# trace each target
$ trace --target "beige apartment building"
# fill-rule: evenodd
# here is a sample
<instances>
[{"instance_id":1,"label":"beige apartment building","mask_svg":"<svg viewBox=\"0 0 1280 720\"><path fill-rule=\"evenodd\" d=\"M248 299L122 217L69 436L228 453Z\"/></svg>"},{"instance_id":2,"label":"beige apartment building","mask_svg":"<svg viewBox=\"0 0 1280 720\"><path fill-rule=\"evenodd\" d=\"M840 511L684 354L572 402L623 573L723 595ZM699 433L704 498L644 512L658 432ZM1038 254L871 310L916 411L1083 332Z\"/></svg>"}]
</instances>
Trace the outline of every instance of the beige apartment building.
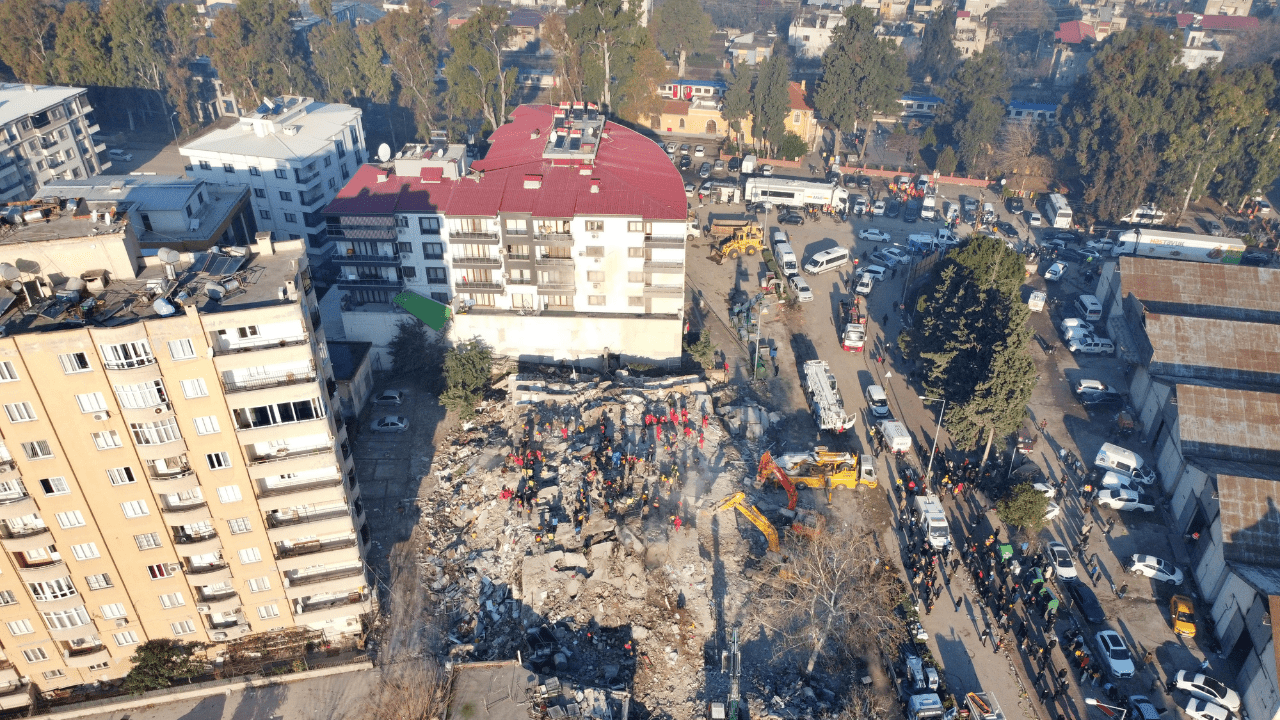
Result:
<instances>
[{"instance_id":1,"label":"beige apartment building","mask_svg":"<svg viewBox=\"0 0 1280 720\"><path fill-rule=\"evenodd\" d=\"M363 559L368 539L344 424L335 408L332 376L303 240L276 242L264 232L248 247L141 258L127 215L79 199L45 208L43 221L0 227L0 276L19 293L0 295L0 644L0 709L25 704L30 687L42 692L123 677L137 645L158 637L217 644L272 630L306 625L335 640L361 631L361 616L373 609ZM82 248L59 265L51 249L58 245Z\"/></svg>"}]
</instances>

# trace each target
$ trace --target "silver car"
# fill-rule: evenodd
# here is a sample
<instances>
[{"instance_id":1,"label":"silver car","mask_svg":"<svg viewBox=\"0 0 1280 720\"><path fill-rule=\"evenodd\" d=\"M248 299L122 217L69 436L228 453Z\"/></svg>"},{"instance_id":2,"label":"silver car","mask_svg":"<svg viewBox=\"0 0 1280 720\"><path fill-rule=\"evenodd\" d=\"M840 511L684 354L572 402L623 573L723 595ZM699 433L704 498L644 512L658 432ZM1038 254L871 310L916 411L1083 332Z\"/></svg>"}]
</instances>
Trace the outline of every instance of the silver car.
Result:
<instances>
[{"instance_id":1,"label":"silver car","mask_svg":"<svg viewBox=\"0 0 1280 720\"><path fill-rule=\"evenodd\" d=\"M814 300L814 296L812 291L805 280L800 275L793 275L789 277L788 281L796 295L799 302L810 302Z\"/></svg>"},{"instance_id":2,"label":"silver car","mask_svg":"<svg viewBox=\"0 0 1280 720\"><path fill-rule=\"evenodd\" d=\"M398 406L402 404L404 397L404 393L399 390L386 390L377 396L373 401L374 405L387 406Z\"/></svg>"},{"instance_id":3,"label":"silver car","mask_svg":"<svg viewBox=\"0 0 1280 720\"><path fill-rule=\"evenodd\" d=\"M406 417L388 415L374 420L371 425L371 430L375 432L384 433L400 433L409 430L409 421Z\"/></svg>"}]
</instances>

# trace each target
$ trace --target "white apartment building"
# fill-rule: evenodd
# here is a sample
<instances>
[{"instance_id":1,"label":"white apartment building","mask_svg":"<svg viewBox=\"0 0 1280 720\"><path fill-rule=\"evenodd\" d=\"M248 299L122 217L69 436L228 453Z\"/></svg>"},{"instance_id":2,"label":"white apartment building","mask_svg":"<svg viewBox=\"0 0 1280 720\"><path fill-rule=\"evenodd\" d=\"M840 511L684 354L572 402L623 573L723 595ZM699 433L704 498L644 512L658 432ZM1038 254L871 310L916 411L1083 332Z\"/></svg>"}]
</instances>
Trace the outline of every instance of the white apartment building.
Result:
<instances>
[{"instance_id":1,"label":"white apartment building","mask_svg":"<svg viewBox=\"0 0 1280 720\"><path fill-rule=\"evenodd\" d=\"M84 88L14 84L0 84L0 202L11 202L33 198L45 184L53 180L89 178L112 165L97 155L106 151L105 144L94 144L92 134L99 131Z\"/></svg>"},{"instance_id":2,"label":"white apartment building","mask_svg":"<svg viewBox=\"0 0 1280 720\"><path fill-rule=\"evenodd\" d=\"M486 158L469 162L461 146L411 147L386 164L364 166L325 210L340 272L337 286L345 292L343 321L347 339L373 342L373 352L383 354L398 322L408 317L392 300L408 291L452 306L454 339L482 337L499 353L536 361L597 360L605 351L657 362L680 358L687 206L680 176L660 146L633 131L606 121L592 105L521 106L512 112L512 121L495 132Z\"/></svg>"},{"instance_id":3,"label":"white apartment building","mask_svg":"<svg viewBox=\"0 0 1280 720\"><path fill-rule=\"evenodd\" d=\"M841 6L828 6L802 5L797 10L788 31L788 42L795 50L798 57L807 59L820 58L829 46L837 29L844 25L846 20Z\"/></svg>"},{"instance_id":4,"label":"white apartment building","mask_svg":"<svg viewBox=\"0 0 1280 720\"><path fill-rule=\"evenodd\" d=\"M186 170L190 176L214 183L248 185L259 229L275 232L280 239L304 239L314 260L328 256L332 251L321 211L367 157L360 110L349 105L322 103L306 97L286 96L260 106L248 116L222 118L179 149L191 161Z\"/></svg>"}]
</instances>

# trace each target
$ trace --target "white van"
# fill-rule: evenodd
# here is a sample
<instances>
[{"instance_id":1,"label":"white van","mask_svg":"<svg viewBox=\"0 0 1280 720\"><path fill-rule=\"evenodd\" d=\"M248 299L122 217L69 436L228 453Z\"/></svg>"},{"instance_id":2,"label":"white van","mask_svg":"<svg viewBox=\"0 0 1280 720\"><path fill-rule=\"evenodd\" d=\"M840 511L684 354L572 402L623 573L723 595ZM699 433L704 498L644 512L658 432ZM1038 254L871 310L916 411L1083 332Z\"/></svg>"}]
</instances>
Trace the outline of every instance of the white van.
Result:
<instances>
[{"instance_id":1,"label":"white van","mask_svg":"<svg viewBox=\"0 0 1280 720\"><path fill-rule=\"evenodd\" d=\"M1102 312L1102 304L1095 295L1088 294L1078 296L1075 305L1081 318L1091 322L1100 320Z\"/></svg>"},{"instance_id":2,"label":"white van","mask_svg":"<svg viewBox=\"0 0 1280 720\"><path fill-rule=\"evenodd\" d=\"M1109 443L1104 443L1095 458L1095 466L1107 470L1112 470L1130 477L1145 484L1150 484L1156 481L1155 473L1150 469L1145 467L1143 459L1131 451Z\"/></svg>"},{"instance_id":3,"label":"white van","mask_svg":"<svg viewBox=\"0 0 1280 720\"><path fill-rule=\"evenodd\" d=\"M849 251L841 246L821 251L812 257L810 261L803 268L806 273L815 275L838 269L850 263Z\"/></svg>"},{"instance_id":4,"label":"white van","mask_svg":"<svg viewBox=\"0 0 1280 720\"><path fill-rule=\"evenodd\" d=\"M870 385L865 392L869 410L875 417L888 417L890 412L887 396L882 386L876 385Z\"/></svg>"},{"instance_id":5,"label":"white van","mask_svg":"<svg viewBox=\"0 0 1280 720\"><path fill-rule=\"evenodd\" d=\"M786 276L798 275L799 271L798 260L789 242L785 233L779 230L774 232L773 239L773 252L780 271Z\"/></svg>"}]
</instances>

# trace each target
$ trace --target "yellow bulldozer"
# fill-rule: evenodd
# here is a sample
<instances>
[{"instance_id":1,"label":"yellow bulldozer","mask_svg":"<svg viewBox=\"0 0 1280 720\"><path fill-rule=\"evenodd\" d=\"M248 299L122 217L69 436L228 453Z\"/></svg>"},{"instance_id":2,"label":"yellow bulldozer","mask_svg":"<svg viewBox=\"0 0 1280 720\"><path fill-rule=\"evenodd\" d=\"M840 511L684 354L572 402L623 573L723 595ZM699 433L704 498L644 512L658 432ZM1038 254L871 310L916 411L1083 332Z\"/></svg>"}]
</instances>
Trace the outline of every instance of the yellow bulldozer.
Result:
<instances>
[{"instance_id":1,"label":"yellow bulldozer","mask_svg":"<svg viewBox=\"0 0 1280 720\"><path fill-rule=\"evenodd\" d=\"M735 261L742 254L752 256L763 250L763 233L759 225L754 223L747 226L735 228L731 235L721 241L712 251L712 257L719 265L726 257Z\"/></svg>"}]
</instances>

